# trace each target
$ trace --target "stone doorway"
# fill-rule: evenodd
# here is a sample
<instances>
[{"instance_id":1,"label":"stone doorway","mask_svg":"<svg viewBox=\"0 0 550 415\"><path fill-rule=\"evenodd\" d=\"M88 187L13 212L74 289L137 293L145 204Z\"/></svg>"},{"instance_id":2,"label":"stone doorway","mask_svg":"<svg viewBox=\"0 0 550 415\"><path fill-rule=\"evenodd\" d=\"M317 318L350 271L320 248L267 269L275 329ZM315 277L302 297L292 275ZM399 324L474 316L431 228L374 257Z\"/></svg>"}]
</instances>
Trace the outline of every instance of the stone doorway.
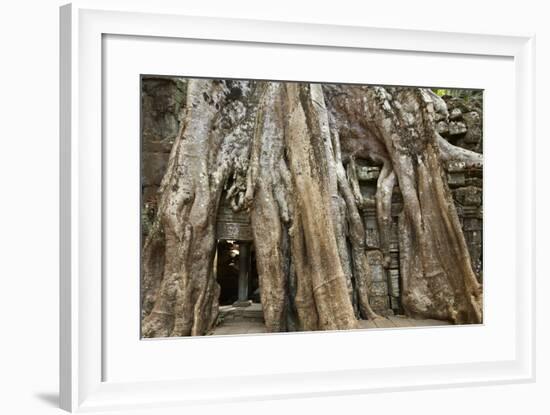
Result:
<instances>
[{"instance_id":1,"label":"stone doorway","mask_svg":"<svg viewBox=\"0 0 550 415\"><path fill-rule=\"evenodd\" d=\"M211 334L219 335L240 334L261 333L265 332L265 328L259 292L259 284L253 243L251 241L219 240L217 245L216 272L217 281L220 285L219 312L217 324Z\"/></svg>"},{"instance_id":2,"label":"stone doorway","mask_svg":"<svg viewBox=\"0 0 550 415\"><path fill-rule=\"evenodd\" d=\"M217 216L216 230L217 236L217 245L215 265L217 282L220 286L219 311L218 322L214 330L215 334L240 334L264 332L265 328L259 290L259 280L256 268L256 262L252 230L249 213L245 211L239 211L235 212L224 194L221 201Z\"/></svg>"},{"instance_id":3,"label":"stone doorway","mask_svg":"<svg viewBox=\"0 0 550 415\"><path fill-rule=\"evenodd\" d=\"M219 240L217 245L216 266L216 274L217 281L220 286L220 296L219 300L220 306L248 307L253 303L260 303L259 290L259 284L253 245L252 241L224 240Z\"/></svg>"}]
</instances>

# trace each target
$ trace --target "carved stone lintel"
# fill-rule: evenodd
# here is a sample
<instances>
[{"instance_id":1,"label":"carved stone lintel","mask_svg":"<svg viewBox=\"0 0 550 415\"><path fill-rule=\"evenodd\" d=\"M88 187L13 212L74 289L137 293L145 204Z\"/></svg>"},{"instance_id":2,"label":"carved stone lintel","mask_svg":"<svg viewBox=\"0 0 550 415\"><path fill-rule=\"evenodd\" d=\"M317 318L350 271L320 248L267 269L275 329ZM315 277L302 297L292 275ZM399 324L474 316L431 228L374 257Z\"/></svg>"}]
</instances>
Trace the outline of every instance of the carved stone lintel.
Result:
<instances>
[{"instance_id":1,"label":"carved stone lintel","mask_svg":"<svg viewBox=\"0 0 550 415\"><path fill-rule=\"evenodd\" d=\"M375 181L378 179L380 172L380 167L374 166L357 166L357 177L359 181Z\"/></svg>"},{"instance_id":2,"label":"carved stone lintel","mask_svg":"<svg viewBox=\"0 0 550 415\"><path fill-rule=\"evenodd\" d=\"M249 213L245 211L234 212L228 203L227 203L223 197L224 202L220 206L218 210L216 229L217 239L228 240L251 241L253 240L253 236Z\"/></svg>"}]
</instances>

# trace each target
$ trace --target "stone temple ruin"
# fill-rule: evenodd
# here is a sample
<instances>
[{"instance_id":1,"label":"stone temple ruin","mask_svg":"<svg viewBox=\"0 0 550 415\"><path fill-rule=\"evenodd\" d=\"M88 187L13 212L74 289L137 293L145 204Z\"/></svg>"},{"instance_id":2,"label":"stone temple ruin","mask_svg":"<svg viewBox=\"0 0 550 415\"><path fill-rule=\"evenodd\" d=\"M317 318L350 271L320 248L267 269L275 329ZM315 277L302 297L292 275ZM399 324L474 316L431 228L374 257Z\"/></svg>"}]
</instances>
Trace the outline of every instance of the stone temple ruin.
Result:
<instances>
[{"instance_id":1,"label":"stone temple ruin","mask_svg":"<svg viewBox=\"0 0 550 415\"><path fill-rule=\"evenodd\" d=\"M142 157L141 172L142 194L142 232L144 240L155 213L156 194L165 171L170 150L179 129L179 115L185 103L185 80L180 78L154 77L143 77L142 82ZM216 265L217 280L221 287L220 306L227 309L259 303L258 277L255 267L255 253L249 215L245 212L234 213L222 196L222 203L218 211L216 228L218 243ZM376 313L385 316L402 314L400 283L400 251L397 234L398 230L397 218L404 205L397 185L393 193L391 214L392 218L390 251L391 261L388 268L384 268L374 202L367 205L362 212L366 233L367 257L373 276L370 288L370 303ZM470 254L473 268L478 280L482 283L482 257L483 200L482 195L483 173L481 168L466 168L459 163L449 163L446 167L447 180L453 196ZM482 153L482 105L481 96L462 96L451 91L443 97L449 109L449 120L436 119L438 132L451 143L460 147ZM381 167L370 164L365 160L357 160L356 171L362 193L366 200L373 200Z\"/></svg>"}]
</instances>

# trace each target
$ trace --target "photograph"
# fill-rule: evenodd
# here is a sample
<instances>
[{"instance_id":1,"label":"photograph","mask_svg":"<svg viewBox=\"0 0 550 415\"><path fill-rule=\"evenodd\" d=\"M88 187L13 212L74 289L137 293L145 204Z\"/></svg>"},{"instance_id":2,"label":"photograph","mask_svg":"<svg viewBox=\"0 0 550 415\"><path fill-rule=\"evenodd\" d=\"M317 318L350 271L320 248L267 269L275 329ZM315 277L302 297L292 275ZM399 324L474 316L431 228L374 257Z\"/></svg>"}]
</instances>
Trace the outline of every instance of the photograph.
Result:
<instances>
[{"instance_id":1,"label":"photograph","mask_svg":"<svg viewBox=\"0 0 550 415\"><path fill-rule=\"evenodd\" d=\"M340 330L433 327L483 323L483 90L428 87L162 76L140 75L141 169L141 246L140 317L142 338L233 335Z\"/></svg>"}]
</instances>

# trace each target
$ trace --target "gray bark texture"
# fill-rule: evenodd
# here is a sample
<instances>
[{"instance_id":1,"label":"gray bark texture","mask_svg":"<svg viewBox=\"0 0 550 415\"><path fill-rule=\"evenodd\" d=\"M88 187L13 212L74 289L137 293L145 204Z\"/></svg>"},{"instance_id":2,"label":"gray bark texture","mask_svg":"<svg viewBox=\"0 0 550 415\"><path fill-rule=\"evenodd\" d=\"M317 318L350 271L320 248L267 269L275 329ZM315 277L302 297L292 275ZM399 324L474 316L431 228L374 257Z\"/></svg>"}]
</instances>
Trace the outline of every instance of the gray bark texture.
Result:
<instances>
[{"instance_id":1,"label":"gray bark texture","mask_svg":"<svg viewBox=\"0 0 550 415\"><path fill-rule=\"evenodd\" d=\"M391 197L397 184L403 197L403 211L399 218L400 262L404 312L411 317L442 319L457 323L482 323L482 288L473 271L468 250L444 172L444 163L452 161L481 167L482 155L455 147L437 133L435 115L446 110L445 103L429 91L418 88L388 88L368 86L191 79L187 83L185 104L182 110L180 130L175 139L158 195L155 215L142 247L142 333L144 337L203 335L213 328L218 314L219 287L215 278L216 216L222 195L228 198L234 211L250 211L264 319L267 331L350 329L358 327L356 319L377 319L368 301L372 277L365 244L366 234L361 212L370 203L376 207L381 249L386 268L390 260ZM373 201L360 194L354 161L365 158L382 166Z\"/></svg>"}]
</instances>

